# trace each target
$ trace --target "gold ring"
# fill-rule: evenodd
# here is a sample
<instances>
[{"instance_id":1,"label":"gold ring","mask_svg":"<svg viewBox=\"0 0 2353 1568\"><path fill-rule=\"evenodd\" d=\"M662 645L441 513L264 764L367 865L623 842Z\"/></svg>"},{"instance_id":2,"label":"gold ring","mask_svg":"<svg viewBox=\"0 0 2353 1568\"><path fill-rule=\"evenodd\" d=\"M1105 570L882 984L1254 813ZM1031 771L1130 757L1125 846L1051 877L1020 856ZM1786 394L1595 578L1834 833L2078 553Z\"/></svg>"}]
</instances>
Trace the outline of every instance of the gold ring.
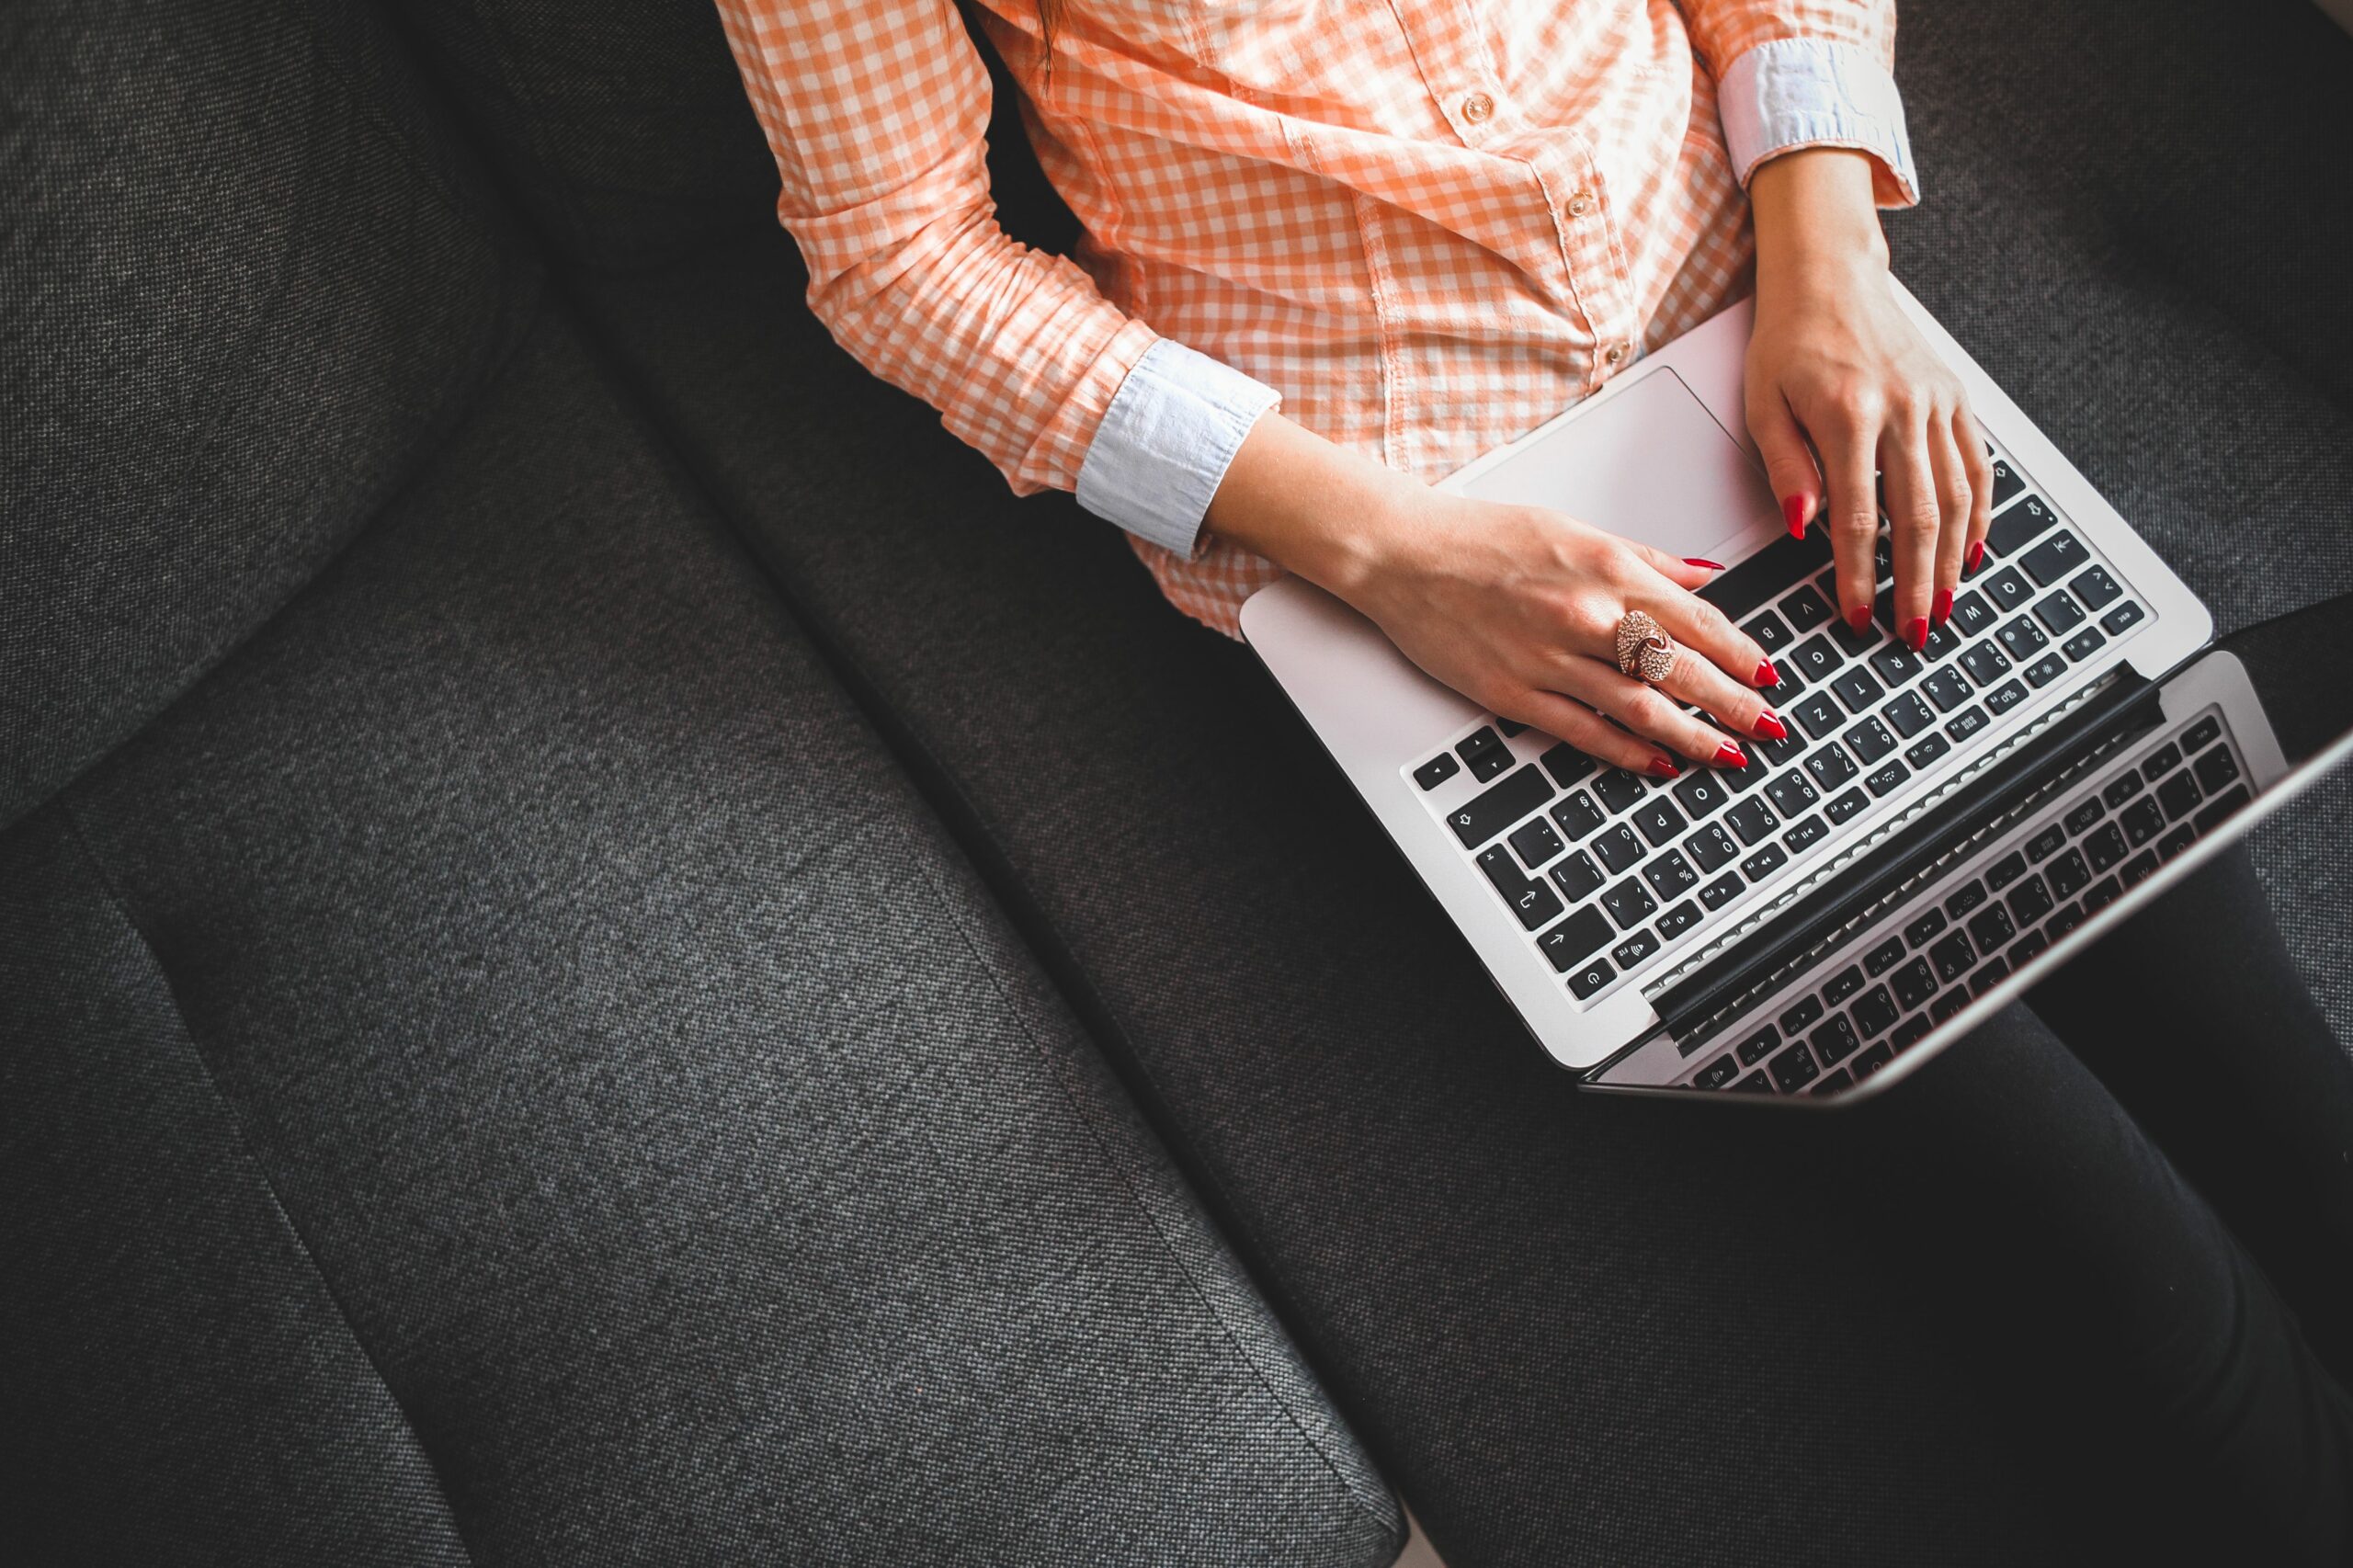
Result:
<instances>
[{"instance_id":1,"label":"gold ring","mask_svg":"<svg viewBox=\"0 0 2353 1568\"><path fill-rule=\"evenodd\" d=\"M1666 680L1674 669L1677 647L1651 615L1639 610L1630 610L1620 619L1616 634L1617 664L1623 674L1654 685Z\"/></svg>"}]
</instances>

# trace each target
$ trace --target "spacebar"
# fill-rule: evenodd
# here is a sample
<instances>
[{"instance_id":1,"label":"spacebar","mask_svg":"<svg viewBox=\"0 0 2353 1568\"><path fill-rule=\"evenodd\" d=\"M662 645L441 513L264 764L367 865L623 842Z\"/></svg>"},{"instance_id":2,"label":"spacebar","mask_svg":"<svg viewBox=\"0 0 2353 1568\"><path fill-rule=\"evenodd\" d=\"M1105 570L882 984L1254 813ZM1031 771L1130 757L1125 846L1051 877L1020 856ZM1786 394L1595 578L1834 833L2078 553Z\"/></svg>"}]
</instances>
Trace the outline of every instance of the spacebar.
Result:
<instances>
[{"instance_id":1,"label":"spacebar","mask_svg":"<svg viewBox=\"0 0 2353 1568\"><path fill-rule=\"evenodd\" d=\"M1834 558L1826 528L1817 523L1803 540L1785 536L1735 565L1696 591L1699 597L1712 603L1735 622Z\"/></svg>"}]
</instances>

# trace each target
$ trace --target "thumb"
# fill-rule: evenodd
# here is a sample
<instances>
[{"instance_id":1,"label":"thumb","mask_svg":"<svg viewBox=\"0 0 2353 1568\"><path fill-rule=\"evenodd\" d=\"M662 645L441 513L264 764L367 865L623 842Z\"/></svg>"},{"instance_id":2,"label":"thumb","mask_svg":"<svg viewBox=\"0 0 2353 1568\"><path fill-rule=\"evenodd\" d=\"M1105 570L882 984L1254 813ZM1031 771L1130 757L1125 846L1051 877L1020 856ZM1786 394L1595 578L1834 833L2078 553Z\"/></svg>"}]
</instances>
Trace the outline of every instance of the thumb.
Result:
<instances>
[{"instance_id":1,"label":"thumb","mask_svg":"<svg viewBox=\"0 0 2353 1568\"><path fill-rule=\"evenodd\" d=\"M1751 401L1748 425L1766 463L1768 480L1782 508L1785 524L1793 536L1802 537L1808 522L1819 512L1823 489L1819 472L1802 428L1779 392L1768 392Z\"/></svg>"}]
</instances>

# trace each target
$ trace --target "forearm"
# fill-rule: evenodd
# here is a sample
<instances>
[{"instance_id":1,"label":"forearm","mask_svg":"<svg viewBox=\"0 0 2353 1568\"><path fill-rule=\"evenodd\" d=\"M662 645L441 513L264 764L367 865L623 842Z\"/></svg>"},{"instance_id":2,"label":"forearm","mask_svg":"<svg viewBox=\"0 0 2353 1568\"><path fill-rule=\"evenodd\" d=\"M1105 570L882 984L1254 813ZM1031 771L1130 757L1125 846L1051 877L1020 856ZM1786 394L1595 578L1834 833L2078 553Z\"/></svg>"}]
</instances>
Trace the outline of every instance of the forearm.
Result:
<instances>
[{"instance_id":1,"label":"forearm","mask_svg":"<svg viewBox=\"0 0 2353 1568\"><path fill-rule=\"evenodd\" d=\"M1759 166L1750 184L1757 260L1757 307L1762 312L1838 295L1862 278L1881 276L1887 271L1888 253L1874 199L1872 158L1847 149L1817 148L1789 152Z\"/></svg>"},{"instance_id":2,"label":"forearm","mask_svg":"<svg viewBox=\"0 0 2353 1568\"><path fill-rule=\"evenodd\" d=\"M1279 413L1270 412L1258 418L1236 453L1209 506L1205 527L1212 536L1245 549L1347 599L1377 567L1377 553L1393 535L1395 520L1430 493L1421 482L1309 431Z\"/></svg>"}]
</instances>

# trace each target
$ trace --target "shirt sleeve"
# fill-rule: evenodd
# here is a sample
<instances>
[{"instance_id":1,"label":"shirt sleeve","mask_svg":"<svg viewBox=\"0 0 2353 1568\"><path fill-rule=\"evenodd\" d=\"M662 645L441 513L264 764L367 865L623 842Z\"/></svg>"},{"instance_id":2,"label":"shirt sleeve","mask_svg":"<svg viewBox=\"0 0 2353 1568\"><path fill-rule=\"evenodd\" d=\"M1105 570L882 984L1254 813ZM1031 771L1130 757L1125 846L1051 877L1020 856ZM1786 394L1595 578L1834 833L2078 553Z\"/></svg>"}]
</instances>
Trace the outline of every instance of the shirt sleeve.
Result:
<instances>
[{"instance_id":1,"label":"shirt sleeve","mask_svg":"<svg viewBox=\"0 0 2353 1568\"><path fill-rule=\"evenodd\" d=\"M1760 164L1781 153L1821 145L1864 151L1873 158L1875 195L1881 206L1908 206L1918 200L1918 186L1901 101L1892 73L1895 22L1893 0L1679 0L1698 49L1717 80L1719 106L1733 166L1744 187Z\"/></svg>"},{"instance_id":2,"label":"shirt sleeve","mask_svg":"<svg viewBox=\"0 0 2353 1568\"><path fill-rule=\"evenodd\" d=\"M1016 243L997 224L984 161L991 84L952 0L718 0L723 27L782 177L778 213L808 266L808 303L840 345L871 371L938 408L948 429L995 462L1017 494L1065 488L1109 520L1184 554L1196 549L1202 514L1250 424L1276 401L1271 389L1167 341L1107 301L1075 264Z\"/></svg>"}]
</instances>

